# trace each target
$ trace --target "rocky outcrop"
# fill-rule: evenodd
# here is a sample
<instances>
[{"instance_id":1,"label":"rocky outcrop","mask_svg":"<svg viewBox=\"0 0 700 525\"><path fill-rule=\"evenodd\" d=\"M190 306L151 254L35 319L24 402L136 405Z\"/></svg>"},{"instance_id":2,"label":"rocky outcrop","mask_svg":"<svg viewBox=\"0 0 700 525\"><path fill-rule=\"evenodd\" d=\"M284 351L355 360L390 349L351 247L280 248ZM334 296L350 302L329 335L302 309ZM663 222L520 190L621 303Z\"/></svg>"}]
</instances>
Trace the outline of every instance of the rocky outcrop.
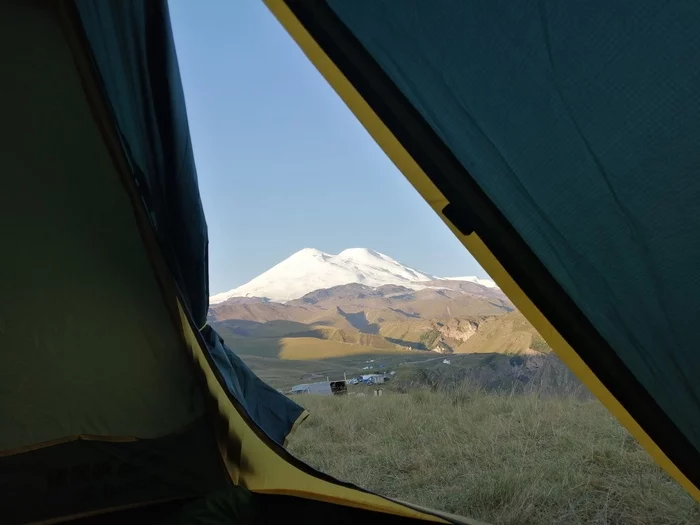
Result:
<instances>
[{"instance_id":1,"label":"rocky outcrop","mask_svg":"<svg viewBox=\"0 0 700 525\"><path fill-rule=\"evenodd\" d=\"M456 348L478 332L479 323L476 320L452 318L445 320L431 322L431 328L424 333L421 337L421 341L426 349L441 353L453 353Z\"/></svg>"}]
</instances>

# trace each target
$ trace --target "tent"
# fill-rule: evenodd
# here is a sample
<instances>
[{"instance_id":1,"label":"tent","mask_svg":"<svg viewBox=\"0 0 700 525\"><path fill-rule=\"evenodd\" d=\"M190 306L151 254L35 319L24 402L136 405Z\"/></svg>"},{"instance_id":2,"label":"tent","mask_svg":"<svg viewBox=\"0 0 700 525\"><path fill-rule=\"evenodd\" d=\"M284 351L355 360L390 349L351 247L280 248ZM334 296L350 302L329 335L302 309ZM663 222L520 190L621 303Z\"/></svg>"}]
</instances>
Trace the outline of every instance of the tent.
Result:
<instances>
[{"instance_id":1,"label":"tent","mask_svg":"<svg viewBox=\"0 0 700 525\"><path fill-rule=\"evenodd\" d=\"M0 518L3 524L54 523L130 512L115 521L157 522L158 515L236 484L254 492L260 511L259 522L271 522L302 511L328 517L343 509L341 521L365 519L364 514L440 520L434 513L426 513L335 480L295 459L283 448L289 433L306 416L302 408L258 379L205 323L208 306L207 231L202 209L166 1L39 1L11 0L0 5L0 46L5 73L2 86L3 188L0 192L0 228L5 248L0 264Z\"/></svg>"},{"instance_id":2,"label":"tent","mask_svg":"<svg viewBox=\"0 0 700 525\"><path fill-rule=\"evenodd\" d=\"M394 163L563 360L669 474L700 500L700 334L693 326L700 313L698 269L700 261L700 176L700 69L698 65L700 4L679 2L660 3L649 0L563 2L554 0L510 2L391 0L265 0L270 9Z\"/></svg>"},{"instance_id":3,"label":"tent","mask_svg":"<svg viewBox=\"0 0 700 525\"><path fill-rule=\"evenodd\" d=\"M149 522L187 502L234 485L247 488L259 504L261 524L299 514L339 523L473 522L374 494L315 471L286 452L284 441L306 414L300 407L257 379L207 324L207 239L166 0L9 1L0 6L4 162L0 228L6 249L0 265L0 519L4 524L49 523L111 515ZM268 1L268 6L401 170L552 346L668 472L697 497L700 484L700 398L695 267L700 259L699 225L693 210L700 196L698 134L698 7L688 4L659 7L653 2L522 3L506 7L497 3L401 1L401 8L385 0Z\"/></svg>"}]
</instances>

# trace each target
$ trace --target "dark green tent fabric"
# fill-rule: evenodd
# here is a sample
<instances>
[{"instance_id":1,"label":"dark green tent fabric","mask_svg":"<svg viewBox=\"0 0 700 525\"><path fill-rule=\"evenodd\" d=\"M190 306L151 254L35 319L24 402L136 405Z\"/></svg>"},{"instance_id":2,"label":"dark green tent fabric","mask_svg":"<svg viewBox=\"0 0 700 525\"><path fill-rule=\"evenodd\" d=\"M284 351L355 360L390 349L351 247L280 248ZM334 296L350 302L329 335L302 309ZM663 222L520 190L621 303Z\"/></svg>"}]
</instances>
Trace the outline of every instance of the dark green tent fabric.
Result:
<instances>
[{"instance_id":1,"label":"dark green tent fabric","mask_svg":"<svg viewBox=\"0 0 700 525\"><path fill-rule=\"evenodd\" d=\"M206 258L207 236L200 200L165 2L49 2L12 0L0 4L0 56L8 74L2 85L4 174L0 202L0 231L7 250L0 263L0 522L10 524L55 519L165 500L196 497L230 485L207 395L181 335L182 327L172 314L175 293L165 293L148 253L131 198L104 131L114 124L169 268L189 315L204 322L207 308ZM282 445L302 408L257 379L238 359L230 356L218 373L236 405L273 440ZM104 118L95 102L90 59L100 56L97 80L113 82L104 93L115 119ZM214 337L210 360L223 345Z\"/></svg>"},{"instance_id":2,"label":"dark green tent fabric","mask_svg":"<svg viewBox=\"0 0 700 525\"><path fill-rule=\"evenodd\" d=\"M295 403L291 403L287 397L282 395L275 389L265 383L253 373L247 365L226 345L224 341L211 327L207 326L203 331L203 335L216 365L221 372L228 390L235 398L239 400L252 419L276 442L283 445L290 430L298 419L302 416L304 409Z\"/></svg>"},{"instance_id":3,"label":"dark green tent fabric","mask_svg":"<svg viewBox=\"0 0 700 525\"><path fill-rule=\"evenodd\" d=\"M200 198L184 100L166 3L131 0L116 2L104 0L78 0L75 4L109 103L143 200L148 210L162 250L193 318L199 328L205 323L208 306L207 228Z\"/></svg>"},{"instance_id":4,"label":"dark green tent fabric","mask_svg":"<svg viewBox=\"0 0 700 525\"><path fill-rule=\"evenodd\" d=\"M110 105L143 202L148 211L160 245L185 303L198 327L205 325L208 308L208 289L207 228L200 198L183 94L166 1L131 0L113 2L106 0L79 0L76 5L106 97ZM252 419L275 441L282 445L295 420L304 412L301 407L257 378L244 363L229 350L225 352L219 337L208 326L206 340L211 345L209 349L231 393L248 412Z\"/></svg>"},{"instance_id":5,"label":"dark green tent fabric","mask_svg":"<svg viewBox=\"0 0 700 525\"><path fill-rule=\"evenodd\" d=\"M7 524L32 522L165 499L192 497L231 483L222 460L214 423L207 413L205 396L158 285L135 219L133 206L118 173L87 97L57 4L13 0L0 3L0 59L8 72L2 86L3 182L0 194L0 234L7 249L0 261L0 522Z\"/></svg>"},{"instance_id":6,"label":"dark green tent fabric","mask_svg":"<svg viewBox=\"0 0 700 525\"><path fill-rule=\"evenodd\" d=\"M619 2L500 1L340 0L313 3L288 0L287 4L328 55L375 110L463 216L457 222L468 233L473 227L520 285L647 432L697 485L700 481L700 334L694 326L699 314L700 222L697 217L700 198L700 31L700 4L684 2L623 1ZM527 258L538 270L523 269Z\"/></svg>"},{"instance_id":7,"label":"dark green tent fabric","mask_svg":"<svg viewBox=\"0 0 700 525\"><path fill-rule=\"evenodd\" d=\"M218 447L210 426L199 420L185 431L156 439L130 442L72 441L27 453L0 458L0 523L9 525L30 523L71 516L102 509L119 508L146 503L203 497L210 493L228 487L230 483L218 453Z\"/></svg>"}]
</instances>

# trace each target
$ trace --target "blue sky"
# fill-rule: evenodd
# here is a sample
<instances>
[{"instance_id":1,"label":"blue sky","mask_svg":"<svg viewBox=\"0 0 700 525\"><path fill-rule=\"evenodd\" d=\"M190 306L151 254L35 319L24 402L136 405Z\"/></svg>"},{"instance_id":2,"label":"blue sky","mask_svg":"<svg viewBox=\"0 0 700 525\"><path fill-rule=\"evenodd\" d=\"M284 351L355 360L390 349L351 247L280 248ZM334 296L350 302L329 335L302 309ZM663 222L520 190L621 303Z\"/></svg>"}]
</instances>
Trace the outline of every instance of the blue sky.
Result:
<instances>
[{"instance_id":1,"label":"blue sky","mask_svg":"<svg viewBox=\"0 0 700 525\"><path fill-rule=\"evenodd\" d=\"M187 104L189 121L210 240L210 292L223 292L244 283L305 246L335 254L349 247L366 247L386 254L416 269L442 276L487 275L398 171L260 1L254 0L209 0L205 2L170 0L171 17Z\"/></svg>"}]
</instances>

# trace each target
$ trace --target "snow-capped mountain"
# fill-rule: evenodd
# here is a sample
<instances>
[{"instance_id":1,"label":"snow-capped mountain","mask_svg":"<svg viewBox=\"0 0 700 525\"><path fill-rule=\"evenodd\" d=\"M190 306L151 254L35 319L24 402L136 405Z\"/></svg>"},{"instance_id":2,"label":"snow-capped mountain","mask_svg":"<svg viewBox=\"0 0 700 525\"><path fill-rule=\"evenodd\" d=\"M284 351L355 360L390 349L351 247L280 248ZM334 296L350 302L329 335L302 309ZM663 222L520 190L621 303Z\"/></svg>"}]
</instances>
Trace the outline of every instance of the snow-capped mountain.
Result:
<instances>
[{"instance_id":1,"label":"snow-capped mountain","mask_svg":"<svg viewBox=\"0 0 700 525\"><path fill-rule=\"evenodd\" d=\"M470 282L489 288L498 288L495 282L489 279L485 279L474 276L464 276L462 277L450 277L440 278L441 280L458 281L465 281Z\"/></svg>"},{"instance_id":2,"label":"snow-capped mountain","mask_svg":"<svg viewBox=\"0 0 700 525\"><path fill-rule=\"evenodd\" d=\"M426 287L424 282L444 279L408 267L386 255L371 250L360 248L347 249L336 255L325 253L315 249L306 248L298 252L242 286L210 297L210 304L217 304L234 297L263 297L278 302L284 302L299 298L312 291L353 283L358 283L372 287L387 285L399 285L418 290ZM474 277L451 278L450 279L468 281L488 287L496 287L494 282Z\"/></svg>"},{"instance_id":3,"label":"snow-capped mountain","mask_svg":"<svg viewBox=\"0 0 700 525\"><path fill-rule=\"evenodd\" d=\"M383 254L362 248L347 249L336 255L328 254L315 249L306 248L298 252L247 283L231 291L215 295L210 298L211 305L222 302L232 297L265 297L274 301L283 302L298 298L312 291L352 283L359 283L372 287L377 287L388 284L394 284L412 287L413 283L432 280L433 276L412 269Z\"/></svg>"}]
</instances>

